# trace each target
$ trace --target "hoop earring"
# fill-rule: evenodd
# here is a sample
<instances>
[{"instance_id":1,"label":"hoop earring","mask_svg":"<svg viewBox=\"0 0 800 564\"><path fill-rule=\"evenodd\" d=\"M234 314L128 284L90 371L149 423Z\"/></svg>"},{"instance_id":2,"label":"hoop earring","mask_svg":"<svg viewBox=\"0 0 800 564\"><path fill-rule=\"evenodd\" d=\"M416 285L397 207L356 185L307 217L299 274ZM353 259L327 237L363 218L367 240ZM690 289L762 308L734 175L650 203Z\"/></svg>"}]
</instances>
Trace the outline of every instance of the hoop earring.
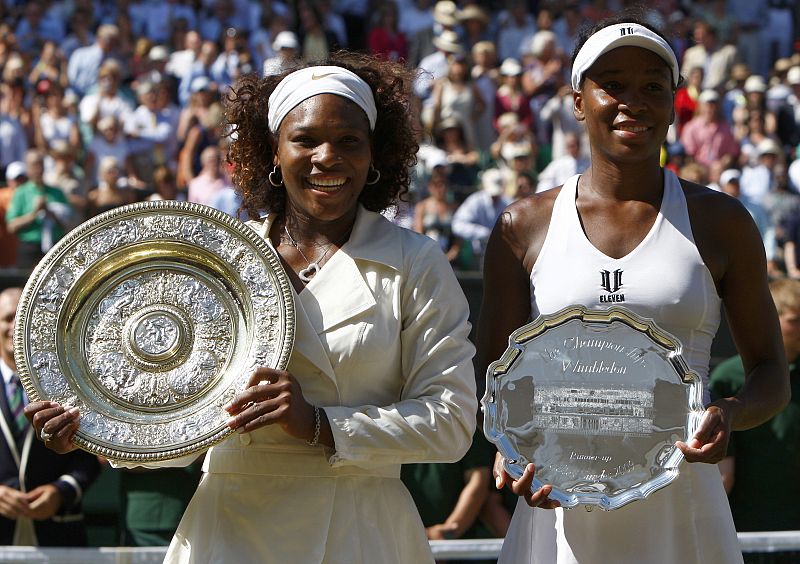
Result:
<instances>
[{"instance_id":1,"label":"hoop earring","mask_svg":"<svg viewBox=\"0 0 800 564\"><path fill-rule=\"evenodd\" d=\"M367 180L365 183L368 185L373 185L377 184L381 177L381 172L375 168L373 164L371 162L369 171L370 173L374 172L375 173L375 177L373 181ZM368 179L369 177L369 172L368 174Z\"/></svg>"},{"instance_id":2,"label":"hoop earring","mask_svg":"<svg viewBox=\"0 0 800 564\"><path fill-rule=\"evenodd\" d=\"M272 171L268 175L268 180L270 184L274 187L279 187L283 185L283 181L279 166L275 165ZM277 178L277 180L274 179Z\"/></svg>"}]
</instances>

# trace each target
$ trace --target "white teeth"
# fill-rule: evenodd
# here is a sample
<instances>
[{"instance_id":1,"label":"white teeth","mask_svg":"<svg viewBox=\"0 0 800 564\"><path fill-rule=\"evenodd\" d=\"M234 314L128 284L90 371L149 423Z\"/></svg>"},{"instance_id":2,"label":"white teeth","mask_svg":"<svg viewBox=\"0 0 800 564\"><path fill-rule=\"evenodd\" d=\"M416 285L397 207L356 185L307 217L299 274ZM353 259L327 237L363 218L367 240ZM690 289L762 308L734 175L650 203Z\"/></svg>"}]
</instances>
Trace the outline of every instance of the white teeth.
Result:
<instances>
[{"instance_id":1,"label":"white teeth","mask_svg":"<svg viewBox=\"0 0 800 564\"><path fill-rule=\"evenodd\" d=\"M339 187L343 185L347 180L343 178L337 179L319 179L309 180L309 184L316 187L331 188Z\"/></svg>"},{"instance_id":2,"label":"white teeth","mask_svg":"<svg viewBox=\"0 0 800 564\"><path fill-rule=\"evenodd\" d=\"M640 126L636 127L624 126L618 126L617 129L624 131L637 133L646 131L647 127Z\"/></svg>"}]
</instances>

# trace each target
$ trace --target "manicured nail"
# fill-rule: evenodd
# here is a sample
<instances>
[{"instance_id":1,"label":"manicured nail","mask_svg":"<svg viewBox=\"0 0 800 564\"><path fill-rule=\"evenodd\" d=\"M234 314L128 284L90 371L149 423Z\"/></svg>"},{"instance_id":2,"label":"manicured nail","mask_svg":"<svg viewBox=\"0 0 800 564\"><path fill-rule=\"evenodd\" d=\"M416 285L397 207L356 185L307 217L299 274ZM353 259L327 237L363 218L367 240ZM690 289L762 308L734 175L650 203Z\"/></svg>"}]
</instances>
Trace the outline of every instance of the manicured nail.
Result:
<instances>
[{"instance_id":1,"label":"manicured nail","mask_svg":"<svg viewBox=\"0 0 800 564\"><path fill-rule=\"evenodd\" d=\"M71 407L67 410L67 414L74 416L78 415L79 411L79 408L75 407Z\"/></svg>"},{"instance_id":2,"label":"manicured nail","mask_svg":"<svg viewBox=\"0 0 800 564\"><path fill-rule=\"evenodd\" d=\"M501 478L502 477L498 475L495 480L495 483L496 489L500 489L502 480Z\"/></svg>"}]
</instances>

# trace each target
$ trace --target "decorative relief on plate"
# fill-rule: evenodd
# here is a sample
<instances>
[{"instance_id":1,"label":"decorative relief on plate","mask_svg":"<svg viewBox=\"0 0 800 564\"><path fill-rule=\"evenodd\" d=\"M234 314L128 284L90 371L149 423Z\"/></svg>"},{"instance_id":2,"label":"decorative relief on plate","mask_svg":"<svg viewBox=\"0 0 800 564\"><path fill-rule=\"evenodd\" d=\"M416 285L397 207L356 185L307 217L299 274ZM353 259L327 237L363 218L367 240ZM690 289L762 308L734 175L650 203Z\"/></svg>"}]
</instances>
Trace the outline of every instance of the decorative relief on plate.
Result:
<instances>
[{"instance_id":1,"label":"decorative relief on plate","mask_svg":"<svg viewBox=\"0 0 800 564\"><path fill-rule=\"evenodd\" d=\"M128 460L155 460L175 457L207 448L230 434L224 407L245 385L250 373L259 365L286 368L294 334L294 312L290 285L273 249L252 229L225 214L204 206L174 202L155 202L131 205L103 214L78 227L55 246L32 274L21 299L15 336L15 354L25 388L32 400L46 399L81 408L81 426L75 440L82 448L107 457Z\"/></svg>"}]
</instances>

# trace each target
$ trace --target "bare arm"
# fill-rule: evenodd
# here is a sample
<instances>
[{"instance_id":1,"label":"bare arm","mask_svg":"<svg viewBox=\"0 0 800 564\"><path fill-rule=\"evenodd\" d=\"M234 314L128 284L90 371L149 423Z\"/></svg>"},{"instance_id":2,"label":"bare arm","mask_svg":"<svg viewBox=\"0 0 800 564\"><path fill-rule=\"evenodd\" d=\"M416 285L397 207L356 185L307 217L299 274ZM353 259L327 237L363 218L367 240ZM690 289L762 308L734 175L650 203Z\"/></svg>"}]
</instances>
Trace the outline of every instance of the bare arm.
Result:
<instances>
[{"instance_id":1,"label":"bare arm","mask_svg":"<svg viewBox=\"0 0 800 564\"><path fill-rule=\"evenodd\" d=\"M477 336L476 374L485 374L489 364L500 357L507 347L509 335L529 320L531 312L530 305L530 272L545 238L557 189L513 203L500 217L487 244L484 267L484 291ZM508 483L514 493L524 497L530 506L556 507L558 503L547 500L552 488L547 485L533 493L531 487L535 468L529 464L520 480L512 480L503 469L502 458L497 455L494 468L495 484L499 490Z\"/></svg>"},{"instance_id":2,"label":"bare arm","mask_svg":"<svg viewBox=\"0 0 800 564\"><path fill-rule=\"evenodd\" d=\"M726 494L730 494L735 482L735 458L730 456L729 456L722 459L718 464L719 469Z\"/></svg>"},{"instance_id":3,"label":"bare arm","mask_svg":"<svg viewBox=\"0 0 800 564\"><path fill-rule=\"evenodd\" d=\"M464 471L465 485L460 494L457 502L453 510L446 520L444 524L454 526L452 530L452 536L459 538L471 527L477 518L489 492L488 486L491 472L489 467L478 467Z\"/></svg>"},{"instance_id":4,"label":"bare arm","mask_svg":"<svg viewBox=\"0 0 800 564\"><path fill-rule=\"evenodd\" d=\"M39 212L46 207L46 198L41 195L36 206L28 213L17 217L8 222L6 226L8 231L11 233L16 233L36 220Z\"/></svg>"},{"instance_id":5,"label":"bare arm","mask_svg":"<svg viewBox=\"0 0 800 564\"><path fill-rule=\"evenodd\" d=\"M784 252L783 254L786 266L788 276L792 278L800 278L800 268L797 263L796 254L797 247L794 241L787 241L784 245Z\"/></svg>"},{"instance_id":6,"label":"bare arm","mask_svg":"<svg viewBox=\"0 0 800 564\"><path fill-rule=\"evenodd\" d=\"M768 288L765 251L760 235L750 215L739 202L722 194L688 188L686 193L698 248L715 281L727 314L728 322L745 370L745 383L735 396L719 399L708 406L703 420L693 440L689 444L677 443L689 462L718 463L725 455L731 430L747 430L766 421L786 405L790 396L788 370L776 310Z\"/></svg>"}]
</instances>

